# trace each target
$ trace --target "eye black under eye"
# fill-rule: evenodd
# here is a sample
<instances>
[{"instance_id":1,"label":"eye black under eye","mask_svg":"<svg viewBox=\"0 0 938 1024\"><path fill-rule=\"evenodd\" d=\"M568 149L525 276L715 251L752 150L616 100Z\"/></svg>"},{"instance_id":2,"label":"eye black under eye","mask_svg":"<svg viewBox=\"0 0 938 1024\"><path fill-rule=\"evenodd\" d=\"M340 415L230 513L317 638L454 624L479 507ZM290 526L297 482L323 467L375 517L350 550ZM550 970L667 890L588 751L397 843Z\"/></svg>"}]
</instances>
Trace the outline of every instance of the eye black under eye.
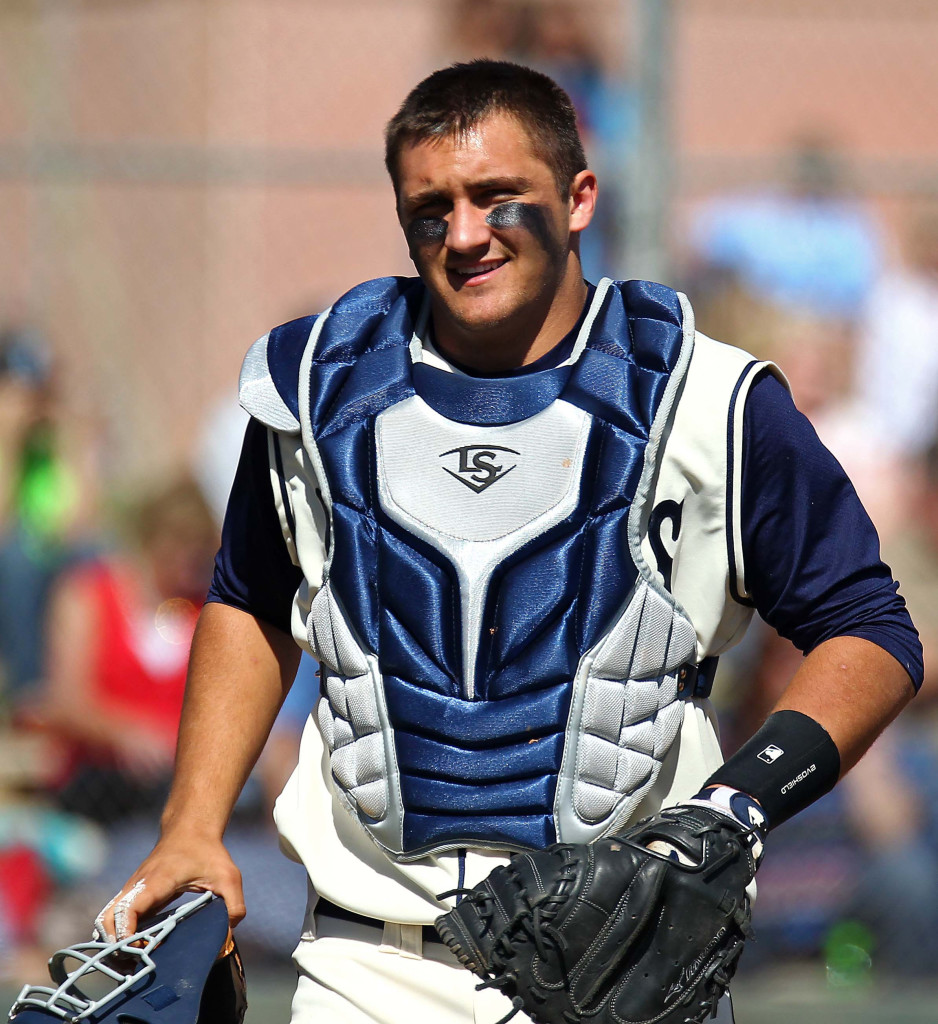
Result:
<instances>
[{"instance_id":1,"label":"eye black under eye","mask_svg":"<svg viewBox=\"0 0 938 1024\"><path fill-rule=\"evenodd\" d=\"M447 225L443 218L430 216L421 216L413 219L407 226L405 233L408 242L412 245L416 244L439 243L446 237Z\"/></svg>"},{"instance_id":2,"label":"eye black under eye","mask_svg":"<svg viewBox=\"0 0 938 1024\"><path fill-rule=\"evenodd\" d=\"M529 232L546 250L553 250L557 243L551 229L550 216L548 210L540 204L529 202L507 202L498 205L487 215L486 220L489 226L497 230L523 230Z\"/></svg>"},{"instance_id":3,"label":"eye black under eye","mask_svg":"<svg viewBox=\"0 0 938 1024\"><path fill-rule=\"evenodd\" d=\"M530 227L532 220L539 220L541 216L540 208L534 204L527 204L515 201L502 203L494 207L486 217L486 221L491 227L501 228Z\"/></svg>"}]
</instances>

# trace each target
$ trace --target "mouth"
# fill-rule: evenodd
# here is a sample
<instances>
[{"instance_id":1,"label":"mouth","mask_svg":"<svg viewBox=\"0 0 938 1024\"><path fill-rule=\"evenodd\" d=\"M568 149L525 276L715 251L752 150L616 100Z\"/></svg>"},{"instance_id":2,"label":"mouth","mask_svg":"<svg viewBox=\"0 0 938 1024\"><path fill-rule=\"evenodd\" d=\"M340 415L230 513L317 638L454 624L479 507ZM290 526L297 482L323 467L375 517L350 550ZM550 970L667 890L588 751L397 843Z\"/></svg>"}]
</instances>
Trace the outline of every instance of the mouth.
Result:
<instances>
[{"instance_id":1,"label":"mouth","mask_svg":"<svg viewBox=\"0 0 938 1024\"><path fill-rule=\"evenodd\" d=\"M477 287L491 280L498 271L509 262L507 258L483 261L465 266L447 267L447 274L452 285L457 288L468 287Z\"/></svg>"}]
</instances>

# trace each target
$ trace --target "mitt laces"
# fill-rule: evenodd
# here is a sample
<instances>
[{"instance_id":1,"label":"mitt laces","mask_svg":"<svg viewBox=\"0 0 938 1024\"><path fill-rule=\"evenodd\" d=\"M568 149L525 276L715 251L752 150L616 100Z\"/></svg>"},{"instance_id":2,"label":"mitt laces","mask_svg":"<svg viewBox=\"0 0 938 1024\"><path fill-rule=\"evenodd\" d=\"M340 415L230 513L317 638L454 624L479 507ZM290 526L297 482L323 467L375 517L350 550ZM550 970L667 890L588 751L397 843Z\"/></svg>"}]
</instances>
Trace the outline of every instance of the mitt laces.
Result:
<instances>
[{"instance_id":1,"label":"mitt laces","mask_svg":"<svg viewBox=\"0 0 938 1024\"><path fill-rule=\"evenodd\" d=\"M567 861L559 869L560 884L558 888L543 895L533 905L529 896L525 896L526 907L507 920L495 938L489 954L487 969L489 977L475 986L477 990L497 988L510 1000L513 1008L495 1024L506 1024L526 1008L520 995L511 995L511 989L518 984L518 974L512 965L517 952L514 945L521 931L533 942L537 955L544 961L567 951L570 946L564 935L552 924L558 913L567 902L566 888L576 879L576 865L572 858L569 847L562 847ZM496 902L492 894L483 890L464 887L458 887L436 895L439 900L456 897L461 901L473 904L484 927L489 930L493 924ZM520 875L515 865L507 865L506 871L524 891ZM529 983L529 994L543 999L546 995L536 985ZM563 1013L564 1019L573 1022L580 1018Z\"/></svg>"},{"instance_id":2,"label":"mitt laces","mask_svg":"<svg viewBox=\"0 0 938 1024\"><path fill-rule=\"evenodd\" d=\"M537 905L529 916L524 914L520 922L521 926L533 941L538 955L542 960L549 960L553 952L562 953L569 949L565 936L552 925L551 920L556 913L556 909L552 906ZM544 901L552 903L562 902L556 896ZM547 950L548 943L552 946L554 950Z\"/></svg>"},{"instance_id":3,"label":"mitt laces","mask_svg":"<svg viewBox=\"0 0 938 1024\"><path fill-rule=\"evenodd\" d=\"M744 943L738 939L733 945L721 952L703 974L702 979L712 981L707 997L698 1004L699 1008L696 1016L685 1018L684 1024L702 1024L707 1020L716 1016L719 1002L728 990L730 982L735 972L737 962L743 950Z\"/></svg>"},{"instance_id":4,"label":"mitt laces","mask_svg":"<svg viewBox=\"0 0 938 1024\"><path fill-rule=\"evenodd\" d=\"M462 886L453 888L437 894L435 898L439 901L450 898L457 897L457 903L463 899L478 896L486 896L488 895L468 887Z\"/></svg>"},{"instance_id":5,"label":"mitt laces","mask_svg":"<svg viewBox=\"0 0 938 1024\"><path fill-rule=\"evenodd\" d=\"M531 939L538 955L546 960L555 952L564 953L568 948L567 940L551 923L566 899L559 893L553 892L543 897L537 904L519 912L502 930L495 940L489 956L489 977L475 986L479 990L496 987L511 1001L512 1009L495 1024L506 1024L525 1008L520 995L510 995L509 991L517 982L517 975L511 964L516 952L513 943L519 929ZM487 892L464 888L458 888L439 894L440 899L457 896L475 905L481 920L486 928L491 927L494 915L494 898ZM573 876L573 865L565 865L564 875ZM532 994L537 995L536 990L532 989Z\"/></svg>"},{"instance_id":6,"label":"mitt laces","mask_svg":"<svg viewBox=\"0 0 938 1024\"><path fill-rule=\"evenodd\" d=\"M509 965L515 954L513 938L520 928L533 942L537 955L543 960L551 960L554 953L564 953L569 947L566 938L551 923L565 898L553 892L532 908L521 912L498 937L493 947L490 960L490 969L494 976L476 986L479 990L487 988L499 988L508 997L507 989L517 982L517 975ZM525 1007L520 996L511 996L512 1010L496 1024L505 1024ZM543 996L535 984L529 983L531 996Z\"/></svg>"}]
</instances>

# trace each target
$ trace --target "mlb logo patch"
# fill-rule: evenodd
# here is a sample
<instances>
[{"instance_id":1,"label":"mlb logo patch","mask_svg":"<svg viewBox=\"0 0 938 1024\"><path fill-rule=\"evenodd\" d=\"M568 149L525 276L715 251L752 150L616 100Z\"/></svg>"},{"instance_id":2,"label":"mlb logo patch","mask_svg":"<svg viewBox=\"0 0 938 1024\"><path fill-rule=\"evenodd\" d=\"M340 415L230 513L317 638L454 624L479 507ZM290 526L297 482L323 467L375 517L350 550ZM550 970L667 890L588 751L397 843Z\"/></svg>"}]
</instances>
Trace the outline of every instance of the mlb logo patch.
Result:
<instances>
[{"instance_id":1,"label":"mlb logo patch","mask_svg":"<svg viewBox=\"0 0 938 1024\"><path fill-rule=\"evenodd\" d=\"M769 764L773 763L784 754L783 749L773 744L772 743L758 754L758 758Z\"/></svg>"}]
</instances>

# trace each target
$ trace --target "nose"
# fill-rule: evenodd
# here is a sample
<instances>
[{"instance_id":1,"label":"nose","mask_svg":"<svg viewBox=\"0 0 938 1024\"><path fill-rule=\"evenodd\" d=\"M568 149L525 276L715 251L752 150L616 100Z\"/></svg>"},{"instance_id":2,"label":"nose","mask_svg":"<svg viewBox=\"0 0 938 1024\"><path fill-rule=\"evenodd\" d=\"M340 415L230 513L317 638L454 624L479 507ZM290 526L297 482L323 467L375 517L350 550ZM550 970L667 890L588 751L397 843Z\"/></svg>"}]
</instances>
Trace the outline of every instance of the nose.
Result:
<instances>
[{"instance_id":1,"label":"nose","mask_svg":"<svg viewBox=\"0 0 938 1024\"><path fill-rule=\"evenodd\" d=\"M488 248L491 233L491 229L486 221L485 212L468 201L462 201L454 204L449 220L445 243L447 248L454 252L466 253Z\"/></svg>"}]
</instances>

